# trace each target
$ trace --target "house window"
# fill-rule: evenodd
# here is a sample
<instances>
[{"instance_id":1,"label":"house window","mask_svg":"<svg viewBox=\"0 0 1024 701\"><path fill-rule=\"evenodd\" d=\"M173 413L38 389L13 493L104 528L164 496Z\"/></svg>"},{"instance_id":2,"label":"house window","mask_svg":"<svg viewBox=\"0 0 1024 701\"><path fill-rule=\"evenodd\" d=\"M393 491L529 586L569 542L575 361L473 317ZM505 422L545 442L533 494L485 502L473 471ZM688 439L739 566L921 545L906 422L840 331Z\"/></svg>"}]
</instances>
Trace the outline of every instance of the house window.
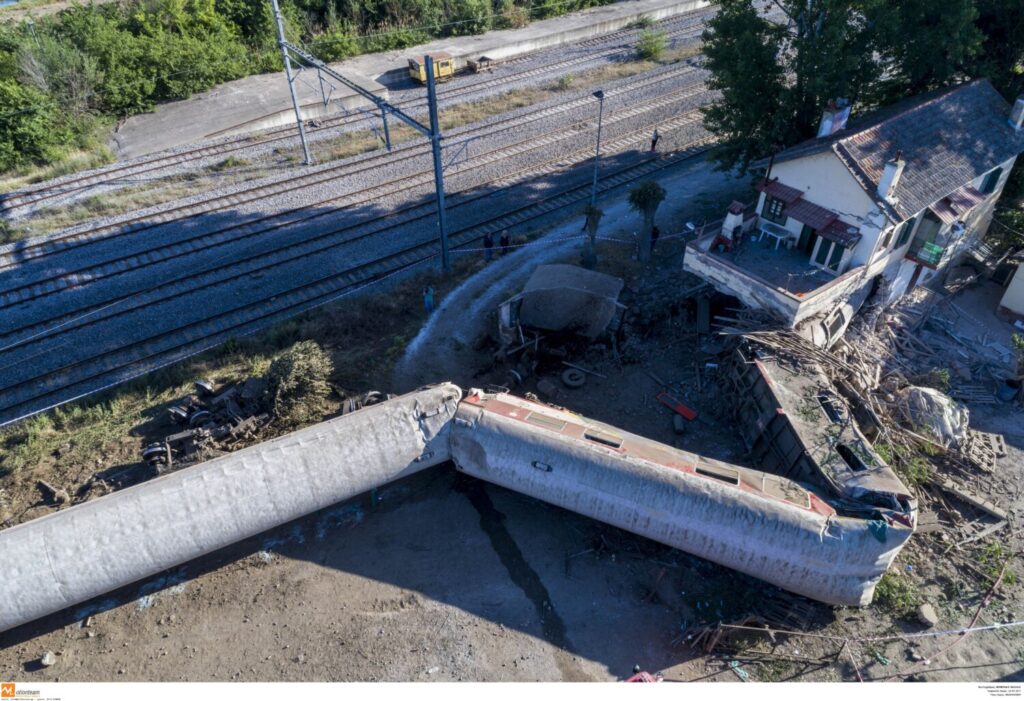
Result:
<instances>
[{"instance_id":1,"label":"house window","mask_svg":"<svg viewBox=\"0 0 1024 701\"><path fill-rule=\"evenodd\" d=\"M982 183L980 190L983 194L990 194L994 192L1003 172L1002 167L998 167L987 174Z\"/></svg>"},{"instance_id":2,"label":"house window","mask_svg":"<svg viewBox=\"0 0 1024 701\"><path fill-rule=\"evenodd\" d=\"M829 250L832 242L827 239L820 239L817 252L814 261L820 266L824 266L828 258Z\"/></svg>"},{"instance_id":3,"label":"house window","mask_svg":"<svg viewBox=\"0 0 1024 701\"><path fill-rule=\"evenodd\" d=\"M899 248L906 244L912 234L916 220L915 216L900 225L900 233L895 247Z\"/></svg>"},{"instance_id":4,"label":"house window","mask_svg":"<svg viewBox=\"0 0 1024 701\"><path fill-rule=\"evenodd\" d=\"M787 218L784 214L785 204L781 199L766 195L765 202L762 211L762 216L769 221L782 225L786 222Z\"/></svg>"},{"instance_id":5,"label":"house window","mask_svg":"<svg viewBox=\"0 0 1024 701\"><path fill-rule=\"evenodd\" d=\"M845 251L845 247L837 243L833 243L832 250L828 260L827 267L833 271L838 272L843 255Z\"/></svg>"},{"instance_id":6,"label":"house window","mask_svg":"<svg viewBox=\"0 0 1024 701\"><path fill-rule=\"evenodd\" d=\"M840 244L827 239L821 238L818 245L813 258L814 264L822 268L826 268L835 272L839 272L839 268L846 248Z\"/></svg>"}]
</instances>

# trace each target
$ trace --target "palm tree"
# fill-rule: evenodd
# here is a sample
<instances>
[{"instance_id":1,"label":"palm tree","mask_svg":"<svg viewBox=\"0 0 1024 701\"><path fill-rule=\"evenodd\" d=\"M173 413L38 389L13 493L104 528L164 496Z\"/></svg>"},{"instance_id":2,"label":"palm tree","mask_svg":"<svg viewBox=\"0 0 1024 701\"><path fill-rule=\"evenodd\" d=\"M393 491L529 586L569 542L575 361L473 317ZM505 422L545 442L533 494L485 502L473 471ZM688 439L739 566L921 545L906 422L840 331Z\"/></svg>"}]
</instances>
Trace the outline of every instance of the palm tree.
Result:
<instances>
[{"instance_id":1,"label":"palm tree","mask_svg":"<svg viewBox=\"0 0 1024 701\"><path fill-rule=\"evenodd\" d=\"M600 221L604 214L603 210L592 205L588 205L584 211L586 219L585 227L588 233L589 238L583 254L582 261L584 267L591 269L595 267L597 261L596 246L596 235Z\"/></svg>"},{"instance_id":2,"label":"palm tree","mask_svg":"<svg viewBox=\"0 0 1024 701\"><path fill-rule=\"evenodd\" d=\"M650 261L651 253L651 235L657 208L665 198L667 193L656 181L648 180L640 183L628 193L628 199L631 209L642 214L644 219L644 227L639 250L639 262L645 265Z\"/></svg>"}]
</instances>

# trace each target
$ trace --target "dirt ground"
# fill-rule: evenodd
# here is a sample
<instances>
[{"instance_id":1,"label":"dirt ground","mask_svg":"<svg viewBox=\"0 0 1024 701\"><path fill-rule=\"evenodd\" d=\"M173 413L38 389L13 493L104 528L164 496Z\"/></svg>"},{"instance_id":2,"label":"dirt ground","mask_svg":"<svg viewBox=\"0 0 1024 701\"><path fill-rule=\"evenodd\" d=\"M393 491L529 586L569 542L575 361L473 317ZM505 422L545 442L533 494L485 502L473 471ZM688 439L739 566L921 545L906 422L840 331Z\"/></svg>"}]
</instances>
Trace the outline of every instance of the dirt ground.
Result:
<instances>
[{"instance_id":1,"label":"dirt ground","mask_svg":"<svg viewBox=\"0 0 1024 701\"><path fill-rule=\"evenodd\" d=\"M0 636L0 678L39 681L608 681L625 679L636 666L681 681L838 681L843 680L1024 681L1024 627L958 636L844 643L846 639L922 633L928 630L915 619L881 609L832 608L790 595L751 578L441 467L341 504L104 598ZM671 236L708 204L703 198L726 182L710 179L661 211L657 269L641 277L631 259L631 245L607 240L599 247L600 269L626 279L623 301L658 318L623 344L621 367L606 350L594 349L572 360L596 372L581 389L560 388L556 404L693 452L746 465L747 458L716 388L712 364L723 343L694 333L692 309L674 299L690 283L681 271L682 240ZM503 379L503 370L491 368L491 349L479 340L494 323L494 305L517 290L538 262L577 260L579 222L570 222L535 243L493 262L446 296L396 368L393 392L448 378L469 387ZM982 567L977 550L966 547L939 558L958 537L955 529L941 529L914 537L892 570L938 609L942 631L968 624L991 583L968 569ZM992 476L978 477L972 485L1012 514L1010 526L994 537L1008 552L1022 548L1018 526L1024 490L1024 415L1006 404L970 406L976 429L1004 432L1010 453ZM750 612L797 616L803 629L826 638L783 637L773 647L758 633L708 655L690 643L703 624L741 620ZM977 622L981 625L1024 619L1024 587L1003 586ZM699 415L681 435L674 432L670 412L652 399L659 384L651 375L667 381ZM620 202L608 205L601 236L628 241L639 220ZM55 652L57 664L43 669L36 662L46 650ZM515 391L536 391L536 378Z\"/></svg>"}]
</instances>

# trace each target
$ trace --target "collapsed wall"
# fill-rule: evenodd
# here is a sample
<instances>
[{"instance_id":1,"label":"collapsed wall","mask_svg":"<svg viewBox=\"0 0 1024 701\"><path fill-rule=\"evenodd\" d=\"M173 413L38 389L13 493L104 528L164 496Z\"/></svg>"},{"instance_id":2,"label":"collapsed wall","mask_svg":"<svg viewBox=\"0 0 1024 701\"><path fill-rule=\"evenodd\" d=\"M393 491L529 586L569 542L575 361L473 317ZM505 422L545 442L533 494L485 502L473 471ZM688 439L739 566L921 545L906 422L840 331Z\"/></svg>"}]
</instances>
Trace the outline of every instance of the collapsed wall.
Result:
<instances>
[{"instance_id":1,"label":"collapsed wall","mask_svg":"<svg viewBox=\"0 0 1024 701\"><path fill-rule=\"evenodd\" d=\"M256 445L0 532L0 561L5 565L0 582L0 632L150 576L397 479L449 460L448 428L462 391L453 384L440 384Z\"/></svg>"}]
</instances>

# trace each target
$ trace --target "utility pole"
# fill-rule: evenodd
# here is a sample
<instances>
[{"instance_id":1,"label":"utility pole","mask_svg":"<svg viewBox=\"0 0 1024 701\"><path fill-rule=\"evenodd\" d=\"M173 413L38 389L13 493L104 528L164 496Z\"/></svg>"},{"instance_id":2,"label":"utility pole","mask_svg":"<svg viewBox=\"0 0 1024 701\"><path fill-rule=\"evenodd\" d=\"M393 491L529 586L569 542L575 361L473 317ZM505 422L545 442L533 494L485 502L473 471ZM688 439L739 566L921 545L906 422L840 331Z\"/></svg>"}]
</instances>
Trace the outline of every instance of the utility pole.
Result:
<instances>
[{"instance_id":1,"label":"utility pole","mask_svg":"<svg viewBox=\"0 0 1024 701\"><path fill-rule=\"evenodd\" d=\"M597 187L598 179L600 152L602 123L604 94L602 90L598 90L592 94L599 102L599 110L597 128L595 157L593 175L591 199L590 203L592 208L596 206Z\"/></svg>"},{"instance_id":2,"label":"utility pole","mask_svg":"<svg viewBox=\"0 0 1024 701\"><path fill-rule=\"evenodd\" d=\"M306 143L299 109L292 83L292 75L290 71L290 59L294 59L299 66L307 66L316 71L319 78L326 76L361 96L379 110L383 121L385 141L390 150L391 143L387 117L392 116L429 139L432 145L434 174L438 211L438 225L440 238L442 270L447 274L450 270L441 145L443 137L439 125L436 88L431 56L425 58L427 77L429 117L429 126L422 123L362 85L347 78L310 53L284 39L283 23L278 6L278 0L271 0L278 28L279 40L284 59L300 134L305 149Z\"/></svg>"},{"instance_id":3,"label":"utility pole","mask_svg":"<svg viewBox=\"0 0 1024 701\"><path fill-rule=\"evenodd\" d=\"M389 152L392 150L392 146L390 136L389 127L387 119L387 114L384 108L382 106L380 110L382 120L384 137L386 147Z\"/></svg>"},{"instance_id":4,"label":"utility pole","mask_svg":"<svg viewBox=\"0 0 1024 701\"><path fill-rule=\"evenodd\" d=\"M307 143L301 111L296 94L288 47L284 32L283 20L277 0L271 0L273 12L276 24L278 37L278 43L282 53L286 76L288 82L290 94L294 110L301 143L304 155L304 165L312 165L312 161Z\"/></svg>"},{"instance_id":5,"label":"utility pole","mask_svg":"<svg viewBox=\"0 0 1024 701\"><path fill-rule=\"evenodd\" d=\"M438 220L441 249L441 266L444 273L450 273L450 266L448 246L448 236L445 209L445 200L441 146L442 137L440 132L437 106L435 78L432 58L428 53L425 57L425 65L427 81L429 121L430 130L429 137L432 143L433 159L438 215Z\"/></svg>"}]
</instances>

